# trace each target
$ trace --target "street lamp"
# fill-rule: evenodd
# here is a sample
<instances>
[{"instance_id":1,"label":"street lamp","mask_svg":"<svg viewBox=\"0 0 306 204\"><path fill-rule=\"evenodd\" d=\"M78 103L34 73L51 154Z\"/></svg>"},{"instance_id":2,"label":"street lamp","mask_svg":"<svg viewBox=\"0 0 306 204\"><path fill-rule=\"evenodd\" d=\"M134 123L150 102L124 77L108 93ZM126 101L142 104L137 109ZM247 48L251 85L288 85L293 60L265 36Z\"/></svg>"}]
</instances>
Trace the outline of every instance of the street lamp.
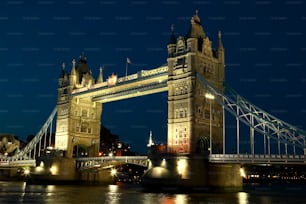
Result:
<instances>
[{"instance_id":1,"label":"street lamp","mask_svg":"<svg viewBox=\"0 0 306 204\"><path fill-rule=\"evenodd\" d=\"M214 95L210 94L211 93L206 93L205 96L205 98L209 99L210 103L210 129L209 127L210 131L209 129L210 135L210 147L209 151L211 155L212 153L212 104L211 100L214 100L215 99Z\"/></svg>"}]
</instances>

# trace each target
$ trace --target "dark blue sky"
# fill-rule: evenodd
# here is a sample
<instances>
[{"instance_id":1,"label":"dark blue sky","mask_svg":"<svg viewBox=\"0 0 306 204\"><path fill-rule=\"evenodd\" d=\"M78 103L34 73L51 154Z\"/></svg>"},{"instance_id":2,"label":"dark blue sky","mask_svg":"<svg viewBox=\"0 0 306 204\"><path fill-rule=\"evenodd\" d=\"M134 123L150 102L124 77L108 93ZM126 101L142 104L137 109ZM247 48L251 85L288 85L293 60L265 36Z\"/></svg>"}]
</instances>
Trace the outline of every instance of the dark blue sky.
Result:
<instances>
[{"instance_id":1,"label":"dark blue sky","mask_svg":"<svg viewBox=\"0 0 306 204\"><path fill-rule=\"evenodd\" d=\"M105 67L104 78L114 72L121 76L125 74L126 56L133 61L128 70L130 74L142 69L150 69L166 63L167 52L166 48L169 37L171 24L175 24L176 35L185 35L190 25L190 19L197 8L204 28L215 48L218 30L222 30L226 62L226 81L242 95L260 107L288 122L306 130L306 89L306 39L306 18L304 1L293 0L221 1L194 0L188 1L150 1L134 0L130 1L88 0L55 1L51 0L23 0L0 1L0 91L1 95L0 106L0 133L12 133L22 138L37 132L56 104L57 96L57 81L63 61L67 64L66 68L70 70L71 60L84 52L87 57L89 66L97 77L100 64ZM124 141L130 143L135 151L144 152L150 129L155 137L159 142L166 142L167 126L167 93L162 93L103 105L102 122Z\"/></svg>"}]
</instances>

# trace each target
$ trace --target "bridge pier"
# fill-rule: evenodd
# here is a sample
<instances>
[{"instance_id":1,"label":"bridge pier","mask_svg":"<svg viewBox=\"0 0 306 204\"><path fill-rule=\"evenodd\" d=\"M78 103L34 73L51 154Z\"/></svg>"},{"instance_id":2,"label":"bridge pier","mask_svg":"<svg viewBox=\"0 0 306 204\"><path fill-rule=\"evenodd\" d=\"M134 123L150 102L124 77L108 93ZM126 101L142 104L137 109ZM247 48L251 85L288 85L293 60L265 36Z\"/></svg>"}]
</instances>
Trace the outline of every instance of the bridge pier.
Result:
<instances>
[{"instance_id":1,"label":"bridge pier","mask_svg":"<svg viewBox=\"0 0 306 204\"><path fill-rule=\"evenodd\" d=\"M115 181L111 173L111 168L105 169L92 167L81 170L78 166L75 158L70 158L64 157L62 153L55 152L54 154L44 156L37 158L36 163L36 167L32 168L30 174L27 178L27 183L50 184L79 184L83 183L88 184L111 184Z\"/></svg>"},{"instance_id":2,"label":"bridge pier","mask_svg":"<svg viewBox=\"0 0 306 204\"><path fill-rule=\"evenodd\" d=\"M181 189L196 190L219 191L238 191L242 190L242 178L240 174L240 164L212 163L207 160L204 156L165 154L149 158L148 168L143 177L143 186L147 188L157 188L168 187Z\"/></svg>"},{"instance_id":3,"label":"bridge pier","mask_svg":"<svg viewBox=\"0 0 306 204\"><path fill-rule=\"evenodd\" d=\"M80 183L93 184L113 184L114 182L114 178L115 177L111 176L111 170L109 169L94 169L92 170L79 172L78 175L78 180Z\"/></svg>"},{"instance_id":4,"label":"bridge pier","mask_svg":"<svg viewBox=\"0 0 306 204\"><path fill-rule=\"evenodd\" d=\"M75 165L75 160L71 158L62 157L58 156L42 156L44 157L37 158L36 163L36 167L35 167L31 169L29 177L27 178L27 182L30 183L48 183L46 184L54 183L65 184L72 183L76 183L77 181L77 177Z\"/></svg>"}]
</instances>

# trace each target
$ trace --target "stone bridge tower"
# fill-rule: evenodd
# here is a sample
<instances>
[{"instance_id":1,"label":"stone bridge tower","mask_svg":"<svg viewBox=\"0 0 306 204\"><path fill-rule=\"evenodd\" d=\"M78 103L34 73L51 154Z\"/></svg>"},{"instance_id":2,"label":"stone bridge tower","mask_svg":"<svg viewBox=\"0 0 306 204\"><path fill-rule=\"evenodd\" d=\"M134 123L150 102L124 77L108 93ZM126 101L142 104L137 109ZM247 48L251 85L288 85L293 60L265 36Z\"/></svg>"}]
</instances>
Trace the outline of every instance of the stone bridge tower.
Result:
<instances>
[{"instance_id":1,"label":"stone bridge tower","mask_svg":"<svg viewBox=\"0 0 306 204\"><path fill-rule=\"evenodd\" d=\"M77 88L87 88L96 83L95 81L87 64L86 56L82 55L79 59L77 65L74 59L72 63L71 73L65 72L65 65L63 64L61 76L59 78L57 112L55 148L65 152L65 156L69 158L79 156L96 156L98 155L100 139L100 121L102 109L102 103L92 102L90 98L84 98L80 99L72 96L73 90ZM103 82L102 71L100 68L100 74L96 82L99 83Z\"/></svg>"},{"instance_id":2,"label":"stone bridge tower","mask_svg":"<svg viewBox=\"0 0 306 204\"><path fill-rule=\"evenodd\" d=\"M209 82L222 92L224 91L224 50L221 39L221 34L219 31L218 38L217 50L213 50L211 41L205 33L200 21L197 12L191 19L191 25L185 37L180 36L176 39L173 27L168 47L168 91L168 152L173 153L208 153L210 149L210 135L212 138L212 153L221 153L223 146L223 122L224 112L221 106L212 99L205 97L209 94L201 84L196 77L196 72L203 76Z\"/></svg>"}]
</instances>

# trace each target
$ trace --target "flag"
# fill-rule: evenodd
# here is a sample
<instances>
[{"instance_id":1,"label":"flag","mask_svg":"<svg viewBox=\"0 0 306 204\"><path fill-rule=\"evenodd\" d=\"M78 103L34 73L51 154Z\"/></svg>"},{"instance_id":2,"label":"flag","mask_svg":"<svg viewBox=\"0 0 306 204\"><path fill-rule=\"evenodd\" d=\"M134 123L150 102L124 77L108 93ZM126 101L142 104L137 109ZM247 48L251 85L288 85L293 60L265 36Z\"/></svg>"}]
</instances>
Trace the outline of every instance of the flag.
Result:
<instances>
[{"instance_id":1,"label":"flag","mask_svg":"<svg viewBox=\"0 0 306 204\"><path fill-rule=\"evenodd\" d=\"M132 64L131 60L127 57L127 62L128 64Z\"/></svg>"}]
</instances>

